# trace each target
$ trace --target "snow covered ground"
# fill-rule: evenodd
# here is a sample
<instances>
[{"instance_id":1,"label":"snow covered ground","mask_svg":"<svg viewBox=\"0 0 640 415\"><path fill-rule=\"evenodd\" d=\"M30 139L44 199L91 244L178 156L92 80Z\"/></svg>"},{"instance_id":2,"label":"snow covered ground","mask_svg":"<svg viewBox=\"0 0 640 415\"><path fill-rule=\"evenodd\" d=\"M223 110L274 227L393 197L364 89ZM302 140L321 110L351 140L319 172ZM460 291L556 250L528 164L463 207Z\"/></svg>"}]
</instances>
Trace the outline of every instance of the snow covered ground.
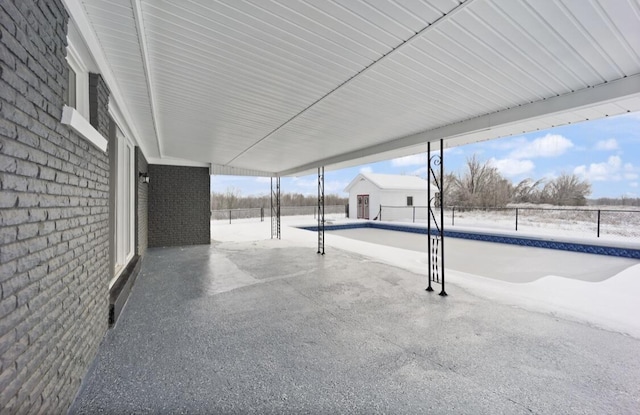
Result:
<instances>
[{"instance_id":1,"label":"snow covered ground","mask_svg":"<svg viewBox=\"0 0 640 415\"><path fill-rule=\"evenodd\" d=\"M636 294L640 291L640 264L636 264L603 281L589 282L553 275L548 275L531 282L523 283L514 283L448 269L446 275L447 292L455 299L455 289L464 289L471 293L503 303L533 311L553 314L563 318L579 321L605 329L624 333L640 339L640 302ZM243 242L252 242L271 247L300 247L317 248L317 233L296 228L315 224L313 217L282 217L282 240L270 241L270 222L268 217L263 223L252 219L236 221L231 224L224 221L211 221L211 238L216 241ZM355 240L326 233L325 238L326 253L330 256L332 247L354 252L380 262L396 266L424 276L426 285L426 253L419 252ZM349 220L328 217L327 221L348 223Z\"/></svg>"},{"instance_id":2,"label":"snow covered ground","mask_svg":"<svg viewBox=\"0 0 640 415\"><path fill-rule=\"evenodd\" d=\"M568 236L595 240L640 242L640 212L637 208L623 207L603 207L600 211L600 234L598 238L598 209L572 208L565 209L544 205L544 210L539 207L523 206L518 208L517 215L517 232L548 237L559 236ZM461 227L482 229L498 231L516 231L516 207L502 209L472 210L454 210L447 208L444 213L444 220L445 228L456 229ZM382 214L383 220L395 222L412 223L414 214L412 207L383 207ZM426 223L427 211L426 207L416 207L415 218L415 223ZM435 211L435 215L439 218L439 211Z\"/></svg>"}]
</instances>

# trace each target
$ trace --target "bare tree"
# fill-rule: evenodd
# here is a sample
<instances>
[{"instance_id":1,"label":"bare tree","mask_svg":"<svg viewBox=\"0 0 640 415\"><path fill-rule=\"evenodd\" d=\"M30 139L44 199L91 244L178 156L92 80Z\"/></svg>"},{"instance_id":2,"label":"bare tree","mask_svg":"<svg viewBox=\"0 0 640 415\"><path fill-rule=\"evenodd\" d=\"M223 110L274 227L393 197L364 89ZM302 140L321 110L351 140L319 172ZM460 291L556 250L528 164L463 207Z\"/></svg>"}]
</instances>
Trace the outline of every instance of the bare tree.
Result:
<instances>
[{"instance_id":1,"label":"bare tree","mask_svg":"<svg viewBox=\"0 0 640 415\"><path fill-rule=\"evenodd\" d=\"M512 190L512 184L500 174L498 170L487 161L481 162L475 153L473 156L467 159L466 166L466 170L463 174L451 177L454 181L450 201L446 204L464 206L487 207L505 206L510 201Z\"/></svg>"},{"instance_id":2,"label":"bare tree","mask_svg":"<svg viewBox=\"0 0 640 415\"><path fill-rule=\"evenodd\" d=\"M446 173L443 179L442 187L444 202L445 206L449 206L455 204L455 193L457 178L455 174L451 172Z\"/></svg>"},{"instance_id":3,"label":"bare tree","mask_svg":"<svg viewBox=\"0 0 640 415\"><path fill-rule=\"evenodd\" d=\"M232 186L228 186L225 191L225 204L224 208L229 209L233 209L238 207L238 200L241 194L241 190Z\"/></svg>"},{"instance_id":4,"label":"bare tree","mask_svg":"<svg viewBox=\"0 0 640 415\"><path fill-rule=\"evenodd\" d=\"M540 186L544 183L545 179L540 179L536 181L530 178L526 178L517 184L513 190L513 194L512 201L519 203L539 203L541 198L542 190Z\"/></svg>"},{"instance_id":5,"label":"bare tree","mask_svg":"<svg viewBox=\"0 0 640 415\"><path fill-rule=\"evenodd\" d=\"M573 206L583 206L587 204L587 197L591 192L591 184L586 180L581 179L575 174L562 173L559 177L547 183L543 190L543 196L544 202L564 206L568 205Z\"/></svg>"}]
</instances>

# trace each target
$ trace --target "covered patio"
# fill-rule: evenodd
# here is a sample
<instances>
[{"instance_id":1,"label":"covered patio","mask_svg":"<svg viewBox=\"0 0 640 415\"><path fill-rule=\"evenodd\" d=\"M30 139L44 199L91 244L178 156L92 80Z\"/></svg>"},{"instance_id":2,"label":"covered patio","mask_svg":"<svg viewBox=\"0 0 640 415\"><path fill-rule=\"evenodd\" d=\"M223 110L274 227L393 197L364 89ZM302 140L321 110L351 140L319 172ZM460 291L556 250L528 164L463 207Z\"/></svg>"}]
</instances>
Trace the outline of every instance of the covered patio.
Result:
<instances>
[{"instance_id":1,"label":"covered patio","mask_svg":"<svg viewBox=\"0 0 640 415\"><path fill-rule=\"evenodd\" d=\"M315 255L313 234L309 232L308 243L291 233L302 232L286 226L283 231L295 241L260 238L267 224L248 223L213 230L214 239L210 246L150 248L128 303L115 327L108 333L69 413L419 413L436 412L459 413L634 413L639 411L640 367L636 358L638 339L554 313L541 312L481 296L454 283L448 289L456 295L445 298L425 293L426 276L387 264L376 258L338 249L328 239L329 256Z\"/></svg>"},{"instance_id":2,"label":"covered patio","mask_svg":"<svg viewBox=\"0 0 640 415\"><path fill-rule=\"evenodd\" d=\"M542 310L493 298L504 290L483 279L470 290L453 282L450 299L425 294L425 264L391 247L372 256L369 245L351 251L328 234L329 255L324 255L324 233L291 240L294 230L275 224L277 238L265 240L270 224L235 230L235 240L209 235L211 174L266 177L279 188L280 178L318 173L318 218L323 217L324 171L422 153L433 143L447 148L601 118L640 111L640 4L638 0L532 1L528 0L310 1L2 0L0 8L0 411L10 413L65 413L73 401L70 413L331 413L410 412L499 413L639 413L638 336L565 312L566 292L527 286L555 303ZM617 299L616 295L597 296L582 283L579 296L597 318ZM629 301L640 287L621 293Z\"/></svg>"}]
</instances>

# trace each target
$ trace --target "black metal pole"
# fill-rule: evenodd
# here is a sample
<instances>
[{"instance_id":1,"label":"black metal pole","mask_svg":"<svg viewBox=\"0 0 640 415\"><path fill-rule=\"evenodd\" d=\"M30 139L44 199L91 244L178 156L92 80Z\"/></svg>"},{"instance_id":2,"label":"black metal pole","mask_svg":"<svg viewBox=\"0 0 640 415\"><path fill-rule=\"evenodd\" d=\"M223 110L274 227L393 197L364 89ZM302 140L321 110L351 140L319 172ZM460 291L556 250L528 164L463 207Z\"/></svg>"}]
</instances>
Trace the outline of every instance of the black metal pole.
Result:
<instances>
[{"instance_id":1,"label":"black metal pole","mask_svg":"<svg viewBox=\"0 0 640 415\"><path fill-rule=\"evenodd\" d=\"M231 218L232 212L233 211L229 210L229 222L231 225Z\"/></svg>"},{"instance_id":2,"label":"black metal pole","mask_svg":"<svg viewBox=\"0 0 640 415\"><path fill-rule=\"evenodd\" d=\"M276 188L277 186L276 193L277 193L276 198L277 220L277 239L281 240L281 208L280 204L281 200L280 177L278 176L276 180Z\"/></svg>"},{"instance_id":3,"label":"black metal pole","mask_svg":"<svg viewBox=\"0 0 640 415\"><path fill-rule=\"evenodd\" d=\"M452 207L452 226L454 226L455 218L455 207L456 206Z\"/></svg>"},{"instance_id":4,"label":"black metal pole","mask_svg":"<svg viewBox=\"0 0 640 415\"><path fill-rule=\"evenodd\" d=\"M280 226L280 178L278 177L275 178L275 189L274 186L274 177L271 177L271 239L278 238L276 239L281 239Z\"/></svg>"},{"instance_id":5,"label":"black metal pole","mask_svg":"<svg viewBox=\"0 0 640 415\"><path fill-rule=\"evenodd\" d=\"M517 208L514 210L516 211L515 220L515 229L517 232L518 228L518 215L519 209Z\"/></svg>"},{"instance_id":6,"label":"black metal pole","mask_svg":"<svg viewBox=\"0 0 640 415\"><path fill-rule=\"evenodd\" d=\"M430 171L431 167L431 158L430 142L427 142L427 194L428 202L427 235L427 243L428 265L428 286L425 291L432 292L433 290L431 283L431 274L432 270L431 268L432 264L431 253L431 212L430 214L431 206L431 175Z\"/></svg>"},{"instance_id":7,"label":"black metal pole","mask_svg":"<svg viewBox=\"0 0 640 415\"><path fill-rule=\"evenodd\" d=\"M599 239L600 235L600 231L601 215L601 211L602 210L598 209L597 214L597 236Z\"/></svg>"},{"instance_id":8,"label":"black metal pole","mask_svg":"<svg viewBox=\"0 0 640 415\"><path fill-rule=\"evenodd\" d=\"M444 185L443 181L444 177L444 160L443 155L444 143L443 139L440 139L440 178L439 182L440 210L440 232L441 254L441 270L442 276L441 287L442 289L439 295L442 296L447 296L445 289L445 272L444 249Z\"/></svg>"},{"instance_id":9,"label":"black metal pole","mask_svg":"<svg viewBox=\"0 0 640 415\"><path fill-rule=\"evenodd\" d=\"M413 223L415 223L415 206L413 206Z\"/></svg>"},{"instance_id":10,"label":"black metal pole","mask_svg":"<svg viewBox=\"0 0 640 415\"><path fill-rule=\"evenodd\" d=\"M318 214L317 218L318 222L318 249L317 254L325 255L324 243L325 219L324 210L325 206L324 199L324 166L318 168L318 207L317 205Z\"/></svg>"}]
</instances>

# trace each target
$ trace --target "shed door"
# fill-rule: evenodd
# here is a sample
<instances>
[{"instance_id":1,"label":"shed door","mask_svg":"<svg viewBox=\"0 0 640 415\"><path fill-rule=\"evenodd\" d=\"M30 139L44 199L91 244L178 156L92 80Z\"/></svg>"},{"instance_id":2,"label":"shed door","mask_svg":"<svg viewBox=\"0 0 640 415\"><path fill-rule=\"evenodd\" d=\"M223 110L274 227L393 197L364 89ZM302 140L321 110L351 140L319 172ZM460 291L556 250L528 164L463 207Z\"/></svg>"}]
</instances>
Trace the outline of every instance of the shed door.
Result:
<instances>
[{"instance_id":1,"label":"shed door","mask_svg":"<svg viewBox=\"0 0 640 415\"><path fill-rule=\"evenodd\" d=\"M357 218L360 219L369 219L369 195L358 195L357 198Z\"/></svg>"}]
</instances>

